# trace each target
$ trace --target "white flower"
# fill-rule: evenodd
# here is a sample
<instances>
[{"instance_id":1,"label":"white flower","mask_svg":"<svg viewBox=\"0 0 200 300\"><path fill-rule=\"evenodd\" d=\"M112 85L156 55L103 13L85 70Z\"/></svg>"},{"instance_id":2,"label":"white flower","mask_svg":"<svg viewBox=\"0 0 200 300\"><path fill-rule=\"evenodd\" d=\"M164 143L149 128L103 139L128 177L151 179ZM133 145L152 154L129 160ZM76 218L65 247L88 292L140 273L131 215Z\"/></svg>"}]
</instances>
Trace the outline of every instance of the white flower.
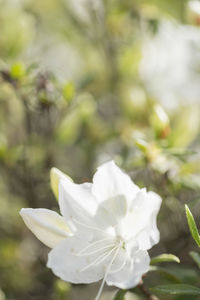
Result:
<instances>
[{"instance_id":1,"label":"white flower","mask_svg":"<svg viewBox=\"0 0 200 300\"><path fill-rule=\"evenodd\" d=\"M20 213L26 224L33 233L46 245L53 248L49 253L47 266L52 269L57 276L66 281L74 283L89 283L97 281L103 278L102 284L96 299L99 299L105 281L109 285L113 285L125 289L132 288L138 284L143 274L148 271L150 259L147 250L159 241L159 232L156 225L156 217L161 204L161 199L157 194L141 189L132 182L128 175L124 173L111 161L99 167L93 179L93 183L75 184L67 177L61 176L59 187L59 204L62 217L56 213L45 209L22 209Z\"/></svg>"},{"instance_id":2,"label":"white flower","mask_svg":"<svg viewBox=\"0 0 200 300\"><path fill-rule=\"evenodd\" d=\"M188 6L191 11L192 12L198 15L200 14L200 2L197 0L193 0L188 2Z\"/></svg>"},{"instance_id":3,"label":"white flower","mask_svg":"<svg viewBox=\"0 0 200 300\"><path fill-rule=\"evenodd\" d=\"M176 108L181 102L187 105L191 103L200 103L200 51L199 53L200 45L200 29L196 27L187 25L181 25L168 21L162 21L159 27L159 29L155 36L144 42L143 49L142 58L140 66L140 71L141 77L145 84L148 91L167 108Z\"/></svg>"}]
</instances>

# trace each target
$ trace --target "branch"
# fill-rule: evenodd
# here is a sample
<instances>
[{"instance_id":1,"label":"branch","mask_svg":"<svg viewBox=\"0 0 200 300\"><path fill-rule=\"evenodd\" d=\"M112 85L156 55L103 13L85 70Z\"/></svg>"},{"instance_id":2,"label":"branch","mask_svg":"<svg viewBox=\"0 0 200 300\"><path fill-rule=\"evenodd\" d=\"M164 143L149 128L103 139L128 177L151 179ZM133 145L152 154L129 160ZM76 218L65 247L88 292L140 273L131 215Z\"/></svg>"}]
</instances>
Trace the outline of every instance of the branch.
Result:
<instances>
[{"instance_id":1,"label":"branch","mask_svg":"<svg viewBox=\"0 0 200 300\"><path fill-rule=\"evenodd\" d=\"M150 291L145 287L142 278L140 282L138 285L138 287L143 294L146 298L148 300L158 300L160 299L150 293Z\"/></svg>"}]
</instances>

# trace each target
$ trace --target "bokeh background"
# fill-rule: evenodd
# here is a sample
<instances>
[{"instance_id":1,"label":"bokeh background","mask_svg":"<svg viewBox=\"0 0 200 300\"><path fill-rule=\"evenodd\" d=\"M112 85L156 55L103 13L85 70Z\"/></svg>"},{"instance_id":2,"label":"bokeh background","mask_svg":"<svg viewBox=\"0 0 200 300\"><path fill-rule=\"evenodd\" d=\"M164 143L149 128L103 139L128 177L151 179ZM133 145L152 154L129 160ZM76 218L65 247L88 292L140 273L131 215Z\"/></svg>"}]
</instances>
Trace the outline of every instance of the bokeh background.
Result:
<instances>
[{"instance_id":1,"label":"bokeh background","mask_svg":"<svg viewBox=\"0 0 200 300\"><path fill-rule=\"evenodd\" d=\"M139 186L155 191L163 197L162 209L159 215L158 224L161 234L161 242L151 250L151 256L163 253L173 253L181 259L181 265L173 264L164 264L157 271L151 272L145 277L145 284L150 287L160 283L181 282L199 284L200 274L189 253L197 248L190 236L184 211L184 203L188 203L199 225L200 199L200 125L200 2L183 0L42 0L0 0L0 300L88 300L93 299L100 284L72 286L55 277L46 266L48 249L39 242L25 226L19 215L19 211L22 207L47 208L58 211L58 206L50 187L49 172L53 165L68 174L77 182L91 181L96 168L100 164L113 158L119 166L124 169ZM160 299L200 299L193 296L161 296ZM126 299L144 299L137 288L134 295L128 295ZM106 289L102 299L111 299L114 289Z\"/></svg>"}]
</instances>

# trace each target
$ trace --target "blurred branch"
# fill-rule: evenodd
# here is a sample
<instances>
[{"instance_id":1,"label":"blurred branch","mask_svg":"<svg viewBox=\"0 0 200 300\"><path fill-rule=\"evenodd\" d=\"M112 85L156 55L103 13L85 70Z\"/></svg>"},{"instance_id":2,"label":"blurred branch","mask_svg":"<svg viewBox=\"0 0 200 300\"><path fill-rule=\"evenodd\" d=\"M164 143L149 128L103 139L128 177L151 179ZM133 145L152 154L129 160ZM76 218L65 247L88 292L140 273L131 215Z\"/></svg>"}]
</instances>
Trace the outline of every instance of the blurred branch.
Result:
<instances>
[{"instance_id":1,"label":"blurred branch","mask_svg":"<svg viewBox=\"0 0 200 300\"><path fill-rule=\"evenodd\" d=\"M147 300L159 300L159 298L151 294L149 290L145 287L143 280L142 279L138 285L139 290L140 290Z\"/></svg>"}]
</instances>

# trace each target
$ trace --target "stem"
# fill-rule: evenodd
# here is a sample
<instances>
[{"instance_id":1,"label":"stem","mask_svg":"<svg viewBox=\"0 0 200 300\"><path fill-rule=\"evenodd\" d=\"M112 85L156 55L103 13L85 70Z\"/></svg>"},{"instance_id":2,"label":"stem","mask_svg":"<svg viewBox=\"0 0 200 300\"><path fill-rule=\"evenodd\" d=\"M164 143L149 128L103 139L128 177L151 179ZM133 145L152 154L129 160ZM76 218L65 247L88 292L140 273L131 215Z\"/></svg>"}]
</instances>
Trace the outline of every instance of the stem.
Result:
<instances>
[{"instance_id":1,"label":"stem","mask_svg":"<svg viewBox=\"0 0 200 300\"><path fill-rule=\"evenodd\" d=\"M148 300L159 300L159 298L158 298L154 295L152 295L148 289L144 286L144 283L142 279L141 278L140 284L139 282L138 287L143 294L146 298Z\"/></svg>"}]
</instances>

